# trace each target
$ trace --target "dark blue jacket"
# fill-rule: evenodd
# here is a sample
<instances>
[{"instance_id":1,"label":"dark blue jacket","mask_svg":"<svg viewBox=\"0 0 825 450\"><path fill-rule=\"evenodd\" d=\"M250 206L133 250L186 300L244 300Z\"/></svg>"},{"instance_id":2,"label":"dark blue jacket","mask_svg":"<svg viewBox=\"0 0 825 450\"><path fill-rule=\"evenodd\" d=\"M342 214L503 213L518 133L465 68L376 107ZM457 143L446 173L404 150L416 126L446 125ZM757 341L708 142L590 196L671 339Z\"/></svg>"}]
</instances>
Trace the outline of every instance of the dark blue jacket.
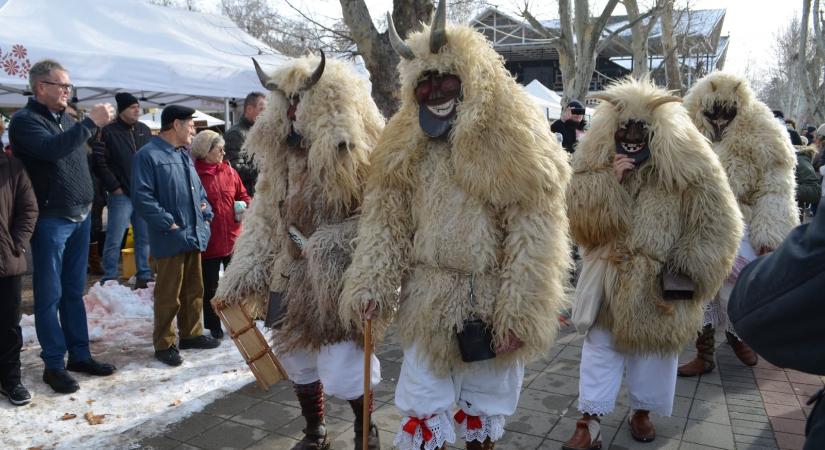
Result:
<instances>
[{"instance_id":1,"label":"dark blue jacket","mask_svg":"<svg viewBox=\"0 0 825 450\"><path fill-rule=\"evenodd\" d=\"M94 198L94 192L85 143L98 129L89 117L78 123L67 114L62 114L59 123L46 106L30 98L26 107L16 112L12 117L9 127L9 133L13 154L22 161L29 175L36 196L41 217L78 217L89 212Z\"/></svg>"},{"instance_id":2,"label":"dark blue jacket","mask_svg":"<svg viewBox=\"0 0 825 450\"><path fill-rule=\"evenodd\" d=\"M131 197L134 209L148 224L151 253L154 258L165 258L192 251L205 252L210 236L210 228L206 221L211 221L213 216L206 194L190 158L185 152L176 149L162 138L155 136L134 155L132 163L131 190ZM200 203L206 203L206 208L202 213ZM170 230L173 223L178 225L179 229Z\"/></svg>"}]
</instances>

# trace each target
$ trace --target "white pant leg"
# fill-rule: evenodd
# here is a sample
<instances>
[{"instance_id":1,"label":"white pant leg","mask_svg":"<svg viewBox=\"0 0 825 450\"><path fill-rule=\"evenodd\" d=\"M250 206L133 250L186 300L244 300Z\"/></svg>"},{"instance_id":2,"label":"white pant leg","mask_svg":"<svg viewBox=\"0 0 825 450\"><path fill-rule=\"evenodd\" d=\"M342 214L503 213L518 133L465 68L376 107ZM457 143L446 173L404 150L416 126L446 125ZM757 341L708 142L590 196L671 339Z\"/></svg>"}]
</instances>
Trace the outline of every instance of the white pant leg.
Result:
<instances>
[{"instance_id":1,"label":"white pant leg","mask_svg":"<svg viewBox=\"0 0 825 450\"><path fill-rule=\"evenodd\" d=\"M736 283L726 280L721 287L717 295L704 309L704 318L703 325L710 325L715 328L723 328L728 332L738 337L728 317L727 313L729 298ZM743 258L748 261L752 261L758 257L749 240L748 233L748 228L745 224L744 233L737 251L737 260Z\"/></svg>"},{"instance_id":2,"label":"white pant leg","mask_svg":"<svg viewBox=\"0 0 825 450\"><path fill-rule=\"evenodd\" d=\"M459 396L458 405L467 415L480 417L481 428L470 428L469 420L465 419L460 425L462 436L467 441L475 441L484 442L487 437L495 443L504 435L505 416L510 416L515 412L519 399L524 376L524 364L520 361L512 366L503 368L496 368L494 360L474 362L455 377L459 388Z\"/></svg>"},{"instance_id":3,"label":"white pant leg","mask_svg":"<svg viewBox=\"0 0 825 450\"><path fill-rule=\"evenodd\" d=\"M611 333L601 328L591 328L586 335L583 346L580 368L579 399L579 412L595 415L606 415L614 410L624 371L625 355L615 350L613 346Z\"/></svg>"},{"instance_id":4,"label":"white pant leg","mask_svg":"<svg viewBox=\"0 0 825 450\"><path fill-rule=\"evenodd\" d=\"M322 345L317 357L317 370L325 389L325 393L331 396L345 400L353 400L362 396L364 392L363 382L364 378L363 370L364 350L358 347L354 341L347 341L328 345ZM371 366L370 383L373 388L381 381L380 363L374 353L371 357Z\"/></svg>"},{"instance_id":5,"label":"white pant leg","mask_svg":"<svg viewBox=\"0 0 825 450\"><path fill-rule=\"evenodd\" d=\"M302 348L290 352L277 355L290 380L296 384L309 384L320 380L318 372L318 353L309 349Z\"/></svg>"},{"instance_id":6,"label":"white pant leg","mask_svg":"<svg viewBox=\"0 0 825 450\"><path fill-rule=\"evenodd\" d=\"M648 410L663 416L668 416L672 414L677 376L678 354L673 353L665 356L657 355L636 355L628 356L626 360L627 368L627 380L631 405L632 410Z\"/></svg>"},{"instance_id":7,"label":"white pant leg","mask_svg":"<svg viewBox=\"0 0 825 450\"><path fill-rule=\"evenodd\" d=\"M419 450L424 443L424 450L434 450L443 446L445 442L455 443L455 434L450 413L457 400L457 390L452 376L438 377L430 369L425 361L420 358L416 345L405 349L399 379L396 387L395 398L396 407L405 415L400 424L401 428L394 441L395 447L400 450ZM423 427L414 425L420 419L432 435L431 440L425 441Z\"/></svg>"}]
</instances>

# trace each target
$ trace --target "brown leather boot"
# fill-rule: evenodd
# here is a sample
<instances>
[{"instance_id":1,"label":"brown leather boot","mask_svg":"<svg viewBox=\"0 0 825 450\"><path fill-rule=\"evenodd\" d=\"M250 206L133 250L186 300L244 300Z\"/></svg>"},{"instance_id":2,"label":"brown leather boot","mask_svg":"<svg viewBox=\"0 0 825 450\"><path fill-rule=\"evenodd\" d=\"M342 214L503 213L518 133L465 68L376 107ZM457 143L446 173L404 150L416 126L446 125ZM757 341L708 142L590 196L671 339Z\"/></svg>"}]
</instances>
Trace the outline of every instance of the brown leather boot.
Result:
<instances>
[{"instance_id":1,"label":"brown leather boot","mask_svg":"<svg viewBox=\"0 0 825 450\"><path fill-rule=\"evenodd\" d=\"M691 377L708 373L712 371L715 367L714 357L715 347L715 340L714 336L715 330L712 326L706 325L699 333L696 342L697 355L694 359L678 368L677 375L681 377Z\"/></svg>"},{"instance_id":2,"label":"brown leather boot","mask_svg":"<svg viewBox=\"0 0 825 450\"><path fill-rule=\"evenodd\" d=\"M354 400L350 400L349 403L355 416L354 426L355 438L354 437L355 450L363 450L363 438L362 434L363 426L363 417L364 395ZM370 450L380 450L380 443L378 431L370 416L369 434L368 438L367 447ZM370 392L370 400L369 411L372 413L374 406L372 399L372 392Z\"/></svg>"},{"instance_id":3,"label":"brown leather boot","mask_svg":"<svg viewBox=\"0 0 825 450\"><path fill-rule=\"evenodd\" d=\"M585 413L582 418L577 421L575 430L573 436L566 442L562 446L562 450L601 450L602 444L600 430L600 421L597 416L593 416Z\"/></svg>"},{"instance_id":4,"label":"brown leather boot","mask_svg":"<svg viewBox=\"0 0 825 450\"><path fill-rule=\"evenodd\" d=\"M629 425L632 437L639 442L652 442L656 437L655 429L649 417L649 411L643 410L636 410L629 420Z\"/></svg>"},{"instance_id":5,"label":"brown leather boot","mask_svg":"<svg viewBox=\"0 0 825 450\"><path fill-rule=\"evenodd\" d=\"M324 413L324 401L323 386L320 381L301 385L297 384L292 385L298 398L301 408L301 412L306 421L307 427L303 430L304 438L291 448L294 450L328 450L330 446L325 426Z\"/></svg>"},{"instance_id":6,"label":"brown leather boot","mask_svg":"<svg viewBox=\"0 0 825 450\"><path fill-rule=\"evenodd\" d=\"M731 333L726 331L726 337L728 342L731 346L737 358L744 364L748 366L755 366L758 361L758 356L746 343Z\"/></svg>"},{"instance_id":7,"label":"brown leather boot","mask_svg":"<svg viewBox=\"0 0 825 450\"><path fill-rule=\"evenodd\" d=\"M491 441L489 437L484 440L484 442L480 442L476 440L466 442L466 450L493 450L495 447L495 443Z\"/></svg>"}]
</instances>

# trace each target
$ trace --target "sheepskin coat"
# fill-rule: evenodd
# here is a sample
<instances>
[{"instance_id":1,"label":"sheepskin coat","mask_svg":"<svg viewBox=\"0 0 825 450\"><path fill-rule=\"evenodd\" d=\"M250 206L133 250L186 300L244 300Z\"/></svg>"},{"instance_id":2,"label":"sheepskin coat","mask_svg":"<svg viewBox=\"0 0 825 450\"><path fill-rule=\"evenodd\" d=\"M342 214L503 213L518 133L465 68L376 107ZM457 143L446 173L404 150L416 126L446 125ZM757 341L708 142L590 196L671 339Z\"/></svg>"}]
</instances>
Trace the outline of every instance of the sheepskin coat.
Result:
<instances>
[{"instance_id":1,"label":"sheepskin coat","mask_svg":"<svg viewBox=\"0 0 825 450\"><path fill-rule=\"evenodd\" d=\"M462 364L456 337L466 318L477 317L491 326L496 345L506 341L509 330L526 344L520 350L496 356L495 361L504 365L545 353L554 340L558 328L557 314L564 302L570 247L563 194L571 176L566 154L548 132L547 123L504 67L502 61L483 36L466 26L447 26L448 42L437 55L429 52L430 28L411 35L407 42L417 57L399 62L402 105L385 129L373 154L354 258L347 274L340 308L344 322L353 323L370 299L376 302L380 314L373 326L383 330L396 312L397 333L404 348L415 344L435 373L445 375ZM431 140L420 128L413 90L420 76L427 71L456 74L462 81L462 96L449 137ZM469 298L472 284L476 300Z\"/></svg>"},{"instance_id":2,"label":"sheepskin coat","mask_svg":"<svg viewBox=\"0 0 825 450\"><path fill-rule=\"evenodd\" d=\"M691 122L685 110L676 102L668 102L651 110L650 103L668 94L648 82L627 80L614 85L604 93L612 102L603 102L596 110L591 129L581 141L572 159L573 175L567 198L573 238L586 249L610 245L611 253L605 283L605 296L596 324L612 332L615 346L621 351L642 354L665 354L680 351L683 345L692 338L701 319L703 303L714 295L729 272L742 234L741 218L723 169L708 143ZM650 158L640 166L626 173L620 184L611 167L615 152L614 131L628 120L645 121L649 131ZM662 300L661 274L667 269L685 274L696 284L693 300L667 301Z\"/></svg>"},{"instance_id":3,"label":"sheepskin coat","mask_svg":"<svg viewBox=\"0 0 825 450\"><path fill-rule=\"evenodd\" d=\"M346 63L328 59L321 79L308 90L301 89L305 81L319 63L319 57L308 56L295 60L271 75L279 88L270 92L267 107L250 131L244 150L253 155L259 170L254 202L244 218L242 232L236 244L233 258L220 282L216 296L230 303L244 302L253 315L265 312L270 292L283 293L287 312L273 337L280 351L286 351L299 347L317 348L321 345L359 337L340 322L337 312L343 273L351 259L352 242L357 231L355 214L361 203L370 153L384 125L384 120L371 98L368 84ZM300 98L293 127L304 137L300 147L287 147L286 138L290 131L290 122L287 117L288 99L297 94ZM287 230L291 224L309 239L303 254L288 237Z\"/></svg>"},{"instance_id":4,"label":"sheepskin coat","mask_svg":"<svg viewBox=\"0 0 825 450\"><path fill-rule=\"evenodd\" d=\"M712 110L715 103L735 107L738 112L718 141L712 142L712 146L727 173L728 179L745 221L751 246L757 251L761 248L775 249L799 222L795 196L795 153L786 128L776 120L766 105L757 100L747 81L743 78L729 73L713 72L697 82L685 96L684 105L697 128L710 140L714 139L713 127L704 115L705 110Z\"/></svg>"}]
</instances>

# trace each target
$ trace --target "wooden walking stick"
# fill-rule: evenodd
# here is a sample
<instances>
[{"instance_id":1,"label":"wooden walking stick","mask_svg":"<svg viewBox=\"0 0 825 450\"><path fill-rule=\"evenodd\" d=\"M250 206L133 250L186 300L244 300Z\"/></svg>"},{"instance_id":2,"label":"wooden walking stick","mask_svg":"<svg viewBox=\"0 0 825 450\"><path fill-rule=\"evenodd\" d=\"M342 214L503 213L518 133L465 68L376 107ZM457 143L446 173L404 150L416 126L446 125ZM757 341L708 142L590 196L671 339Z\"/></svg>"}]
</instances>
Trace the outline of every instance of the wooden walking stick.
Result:
<instances>
[{"instance_id":1,"label":"wooden walking stick","mask_svg":"<svg viewBox=\"0 0 825 450\"><path fill-rule=\"evenodd\" d=\"M368 443L371 419L370 408L371 400L371 368L372 340L371 319L367 319L364 328L364 389L362 419L362 450L368 450Z\"/></svg>"}]
</instances>

